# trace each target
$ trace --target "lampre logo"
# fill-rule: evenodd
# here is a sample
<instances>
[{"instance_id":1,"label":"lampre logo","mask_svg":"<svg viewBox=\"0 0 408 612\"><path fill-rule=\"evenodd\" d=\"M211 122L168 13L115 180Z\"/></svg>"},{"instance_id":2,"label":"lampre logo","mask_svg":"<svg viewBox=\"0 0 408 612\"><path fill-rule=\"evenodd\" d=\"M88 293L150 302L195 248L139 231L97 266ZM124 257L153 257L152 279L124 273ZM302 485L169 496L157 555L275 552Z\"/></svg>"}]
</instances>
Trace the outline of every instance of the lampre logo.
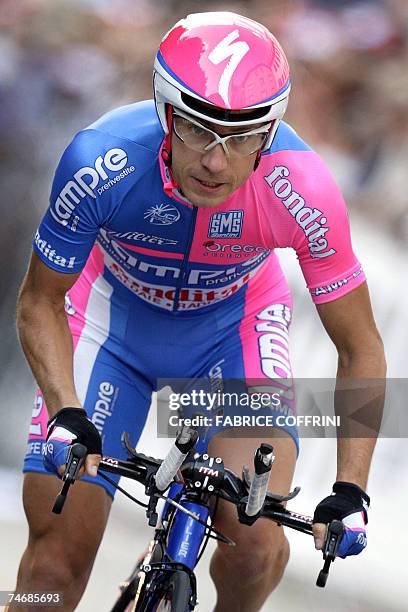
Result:
<instances>
[{"instance_id":1,"label":"lampre logo","mask_svg":"<svg viewBox=\"0 0 408 612\"><path fill-rule=\"evenodd\" d=\"M93 167L89 166L85 166L81 168L74 174L73 178L66 183L50 210L52 217L63 226L67 226L73 212L82 199L87 195L96 199L95 189L101 180L108 181L102 187L97 190L99 194L111 187L135 170L135 166L125 167L128 161L127 155L125 151L119 148L111 148L103 157L99 156L95 161ZM124 171L110 180L107 171L117 173L122 170ZM77 222L70 228L75 232Z\"/></svg>"},{"instance_id":2,"label":"lampre logo","mask_svg":"<svg viewBox=\"0 0 408 612\"><path fill-rule=\"evenodd\" d=\"M324 237L330 228L325 226L327 222L327 218L322 216L323 212L317 208L312 209L306 206L305 200L300 194L293 190L292 184L287 177L291 174L289 170L286 166L276 166L272 172L264 178L267 183L273 190L276 195L294 218L308 240L308 246L312 258L325 258L337 252L334 248L328 248L328 241Z\"/></svg>"},{"instance_id":3,"label":"lampre logo","mask_svg":"<svg viewBox=\"0 0 408 612\"><path fill-rule=\"evenodd\" d=\"M104 381L100 383L98 394L98 398L95 403L94 412L91 419L99 433L102 434L107 417L111 417L116 396L119 390L116 388L110 382Z\"/></svg>"},{"instance_id":4,"label":"lampre logo","mask_svg":"<svg viewBox=\"0 0 408 612\"><path fill-rule=\"evenodd\" d=\"M208 237L213 238L240 238L242 232L243 214L243 210L237 210L233 211L212 213L209 226Z\"/></svg>"},{"instance_id":5,"label":"lampre logo","mask_svg":"<svg viewBox=\"0 0 408 612\"><path fill-rule=\"evenodd\" d=\"M180 214L178 210L173 206L168 204L160 204L152 206L144 212L144 219L149 221L151 224L160 225L168 225L172 224L176 222L180 219Z\"/></svg>"},{"instance_id":6,"label":"lampre logo","mask_svg":"<svg viewBox=\"0 0 408 612\"><path fill-rule=\"evenodd\" d=\"M179 278L182 272L180 265L170 265L165 262L156 263L143 259L143 255L133 253L133 251L129 252L120 244L111 238L109 234L104 228L100 228L98 240L101 245L106 252L106 258L112 258L117 261L129 271L136 271L147 274L144 278L154 277L165 280L167 282L171 282ZM237 264L215 269L192 269L185 273L185 280L188 285L211 286L229 283L255 269L258 269L261 264L268 255L268 251Z\"/></svg>"}]
</instances>

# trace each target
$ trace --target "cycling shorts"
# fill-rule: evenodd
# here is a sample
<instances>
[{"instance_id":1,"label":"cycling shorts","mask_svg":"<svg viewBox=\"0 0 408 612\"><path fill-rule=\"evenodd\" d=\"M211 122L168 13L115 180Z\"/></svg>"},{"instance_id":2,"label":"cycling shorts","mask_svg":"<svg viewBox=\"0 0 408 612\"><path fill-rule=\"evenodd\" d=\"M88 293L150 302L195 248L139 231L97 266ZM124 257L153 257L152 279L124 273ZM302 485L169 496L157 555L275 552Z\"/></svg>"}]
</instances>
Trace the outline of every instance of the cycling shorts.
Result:
<instances>
[{"instance_id":1,"label":"cycling shorts","mask_svg":"<svg viewBox=\"0 0 408 612\"><path fill-rule=\"evenodd\" d=\"M209 306L189 314L164 311L132 296L113 281L109 283L109 272L107 277L82 274L67 295L66 311L74 345L74 378L79 399L102 436L104 454L122 458L127 458L121 440L122 431L129 431L131 443L136 446L143 430L151 404L152 392L158 390L158 379L204 379L215 392L236 391L244 379L252 394L260 386L269 388L279 381L285 381L284 387L291 387L291 374L288 343L288 333L291 317L291 297L286 281L281 278L274 287L267 279L258 278L256 285L250 280L248 285L219 305ZM42 446L45 439L48 415L42 395L38 390L35 400L24 467L25 472L47 473L42 465ZM295 412L293 395L286 394L284 404L250 407L239 401L228 405L216 405L216 410L231 418L237 415L257 416ZM200 432L200 452L204 451L209 441L221 428L213 423ZM116 489L98 476L82 479L102 486L112 498ZM292 436L298 450L298 435L295 427L281 425ZM195 406L186 406L182 417L188 417L195 413Z\"/></svg>"}]
</instances>

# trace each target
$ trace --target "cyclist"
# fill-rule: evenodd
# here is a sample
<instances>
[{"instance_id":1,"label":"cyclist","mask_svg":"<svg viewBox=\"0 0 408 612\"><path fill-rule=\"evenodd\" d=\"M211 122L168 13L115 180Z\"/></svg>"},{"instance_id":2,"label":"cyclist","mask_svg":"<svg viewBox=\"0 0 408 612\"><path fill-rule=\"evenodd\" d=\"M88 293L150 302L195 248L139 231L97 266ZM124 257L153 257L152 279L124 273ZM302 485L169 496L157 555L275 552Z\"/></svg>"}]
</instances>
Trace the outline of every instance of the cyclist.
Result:
<instances>
[{"instance_id":1,"label":"cyclist","mask_svg":"<svg viewBox=\"0 0 408 612\"><path fill-rule=\"evenodd\" d=\"M29 542L19 569L17 590L63 590L67 611L75 608L87 583L108 516L115 489L95 474L101 451L121 457L120 433L128 429L133 444L138 443L158 378L202 377L219 384L228 379L262 380L265 384L291 378L287 339L291 315L290 291L273 250L277 247L293 247L323 324L339 353L338 378L385 377L383 346L373 319L365 277L351 246L345 203L323 162L282 119L288 103L290 84L288 62L278 42L264 26L245 17L226 12L191 14L171 28L159 47L154 68L154 101L136 103L110 112L75 136L56 170L49 207L34 238L34 250L18 302L18 327L23 348L39 385L30 430L29 448L25 463L24 502L30 529ZM282 529L260 521L249 529L230 517L230 510L221 504L216 524L238 543L234 548L219 545L210 565L217 592L217 610L257 610L280 580L289 557L289 546ZM343 519L348 529L342 543L341 556L358 553L364 548L368 498L365 492L374 439L338 439L338 476L331 495L316 506L315 543L321 549L326 523L333 518ZM61 518L50 516L50 505L61 483L49 473L62 473L69 443L78 439L88 447L84 477L77 483ZM285 493L289 490L299 446L295 429L264 429L259 439L273 438L277 459L270 488ZM209 450L224 457L227 466L239 472L261 440L218 436L211 428Z\"/></svg>"}]
</instances>

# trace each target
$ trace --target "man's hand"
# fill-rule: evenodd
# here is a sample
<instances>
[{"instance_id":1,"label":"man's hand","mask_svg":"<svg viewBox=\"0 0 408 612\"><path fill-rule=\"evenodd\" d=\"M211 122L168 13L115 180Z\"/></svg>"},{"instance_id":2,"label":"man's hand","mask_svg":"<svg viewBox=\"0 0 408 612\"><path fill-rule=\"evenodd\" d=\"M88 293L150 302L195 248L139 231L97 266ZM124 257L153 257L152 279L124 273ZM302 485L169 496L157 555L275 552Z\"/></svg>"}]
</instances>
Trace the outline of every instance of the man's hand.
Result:
<instances>
[{"instance_id":1,"label":"man's hand","mask_svg":"<svg viewBox=\"0 0 408 612\"><path fill-rule=\"evenodd\" d=\"M333 493L321 501L317 506L314 514L313 523L313 533L315 541L315 547L319 550L323 549L328 523L335 519L342 521L345 529L338 550L338 556L344 558L351 555L357 555L367 546L367 540L365 526L368 521L367 514L367 510L370 504L370 498L360 487L352 483L337 481L333 486Z\"/></svg>"},{"instance_id":2,"label":"man's hand","mask_svg":"<svg viewBox=\"0 0 408 612\"><path fill-rule=\"evenodd\" d=\"M55 473L60 477L64 473L69 447L75 441L80 443L86 446L88 453L85 462L85 466L79 473L79 478L85 473L90 476L96 476L99 463L102 453L102 441L99 433L95 426L88 418L85 410L81 408L63 408L58 412L49 420L47 428L47 437L43 449L43 462L47 471Z\"/></svg>"}]
</instances>

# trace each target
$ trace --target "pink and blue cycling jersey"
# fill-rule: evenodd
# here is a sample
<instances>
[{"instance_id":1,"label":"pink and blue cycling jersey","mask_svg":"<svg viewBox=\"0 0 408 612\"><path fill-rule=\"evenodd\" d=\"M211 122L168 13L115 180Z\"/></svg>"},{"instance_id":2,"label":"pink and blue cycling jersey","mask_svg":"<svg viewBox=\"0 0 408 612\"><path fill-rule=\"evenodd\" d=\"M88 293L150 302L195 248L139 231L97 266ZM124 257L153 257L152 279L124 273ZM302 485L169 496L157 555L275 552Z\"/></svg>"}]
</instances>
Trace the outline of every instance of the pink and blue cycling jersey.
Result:
<instances>
[{"instance_id":1,"label":"pink and blue cycling jersey","mask_svg":"<svg viewBox=\"0 0 408 612\"><path fill-rule=\"evenodd\" d=\"M237 294L243 300L263 284L265 291L280 290L285 282L274 248L289 247L295 249L307 285L314 301L320 303L339 298L365 281L362 269L352 250L346 207L340 192L323 162L286 123L281 123L271 149L262 154L259 167L242 186L216 208L198 208L191 205L173 186L170 174L160 155L163 134L152 102L142 102L118 109L108 114L77 135L64 154L57 170L53 186L50 206L35 236L34 249L45 264L60 272L73 273L83 271L82 289L99 275L106 277L113 288L125 287L131 296L144 301L155 308L164 309L178 315L220 306Z\"/></svg>"}]
</instances>

